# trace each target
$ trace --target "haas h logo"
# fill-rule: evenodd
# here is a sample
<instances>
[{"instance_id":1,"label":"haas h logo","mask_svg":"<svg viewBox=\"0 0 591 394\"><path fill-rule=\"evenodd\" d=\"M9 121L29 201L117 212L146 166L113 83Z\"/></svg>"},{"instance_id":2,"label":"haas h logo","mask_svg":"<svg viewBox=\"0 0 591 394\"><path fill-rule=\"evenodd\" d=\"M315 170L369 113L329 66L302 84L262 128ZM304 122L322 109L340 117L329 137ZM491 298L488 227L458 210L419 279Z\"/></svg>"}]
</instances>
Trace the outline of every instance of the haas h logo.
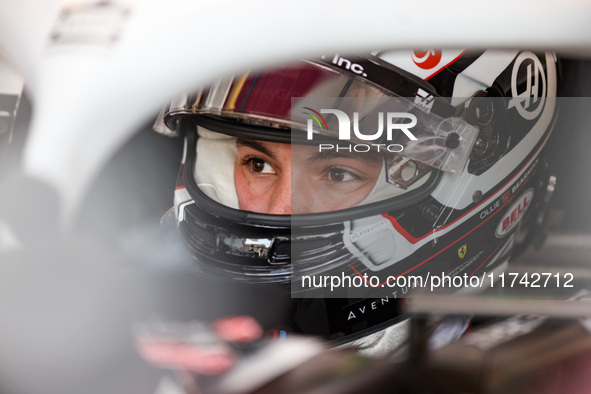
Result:
<instances>
[{"instance_id":1,"label":"haas h logo","mask_svg":"<svg viewBox=\"0 0 591 394\"><path fill-rule=\"evenodd\" d=\"M415 64L419 67L426 70L434 68L438 65L441 60L442 56L441 50L431 49L423 49L421 50L414 50L412 55L412 59Z\"/></svg>"},{"instance_id":2,"label":"haas h logo","mask_svg":"<svg viewBox=\"0 0 591 394\"><path fill-rule=\"evenodd\" d=\"M512 98L508 104L508 109L515 108L521 116L527 120L534 120L541 112L545 103L547 90L546 79L544 68L539 58L534 54L530 52L522 52L515 61L512 72L511 81L511 88Z\"/></svg>"}]
</instances>

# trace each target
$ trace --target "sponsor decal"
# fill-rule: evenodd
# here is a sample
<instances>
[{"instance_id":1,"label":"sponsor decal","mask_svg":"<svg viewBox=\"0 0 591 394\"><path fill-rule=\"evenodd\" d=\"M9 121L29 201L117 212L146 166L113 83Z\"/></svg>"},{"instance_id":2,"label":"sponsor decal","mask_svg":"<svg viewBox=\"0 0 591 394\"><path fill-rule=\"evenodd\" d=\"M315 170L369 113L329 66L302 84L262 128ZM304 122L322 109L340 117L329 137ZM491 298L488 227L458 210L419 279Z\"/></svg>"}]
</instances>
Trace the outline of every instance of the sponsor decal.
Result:
<instances>
[{"instance_id":1,"label":"sponsor decal","mask_svg":"<svg viewBox=\"0 0 591 394\"><path fill-rule=\"evenodd\" d=\"M457 267L448 272L447 275L451 277L457 277L459 276L468 268L474 263L480 259L484 253L484 252L485 251L481 250L473 256L463 262Z\"/></svg>"},{"instance_id":2,"label":"sponsor decal","mask_svg":"<svg viewBox=\"0 0 591 394\"><path fill-rule=\"evenodd\" d=\"M507 202L510 198L512 194L511 191L512 190L507 190L501 197L501 201L503 204Z\"/></svg>"},{"instance_id":3,"label":"sponsor decal","mask_svg":"<svg viewBox=\"0 0 591 394\"><path fill-rule=\"evenodd\" d=\"M354 304L344 307L342 312L344 321L350 324L356 324L365 321L390 309L395 308L395 303L390 303L391 299L387 297L376 299L366 299Z\"/></svg>"},{"instance_id":4,"label":"sponsor decal","mask_svg":"<svg viewBox=\"0 0 591 394\"><path fill-rule=\"evenodd\" d=\"M399 50L381 52L378 56L384 60L423 79L428 80L458 60L465 52L465 50L457 49L447 49L443 50L435 49L407 50L403 51Z\"/></svg>"},{"instance_id":5,"label":"sponsor decal","mask_svg":"<svg viewBox=\"0 0 591 394\"><path fill-rule=\"evenodd\" d=\"M465 244L461 246L460 247L458 250L458 256L462 259L464 258L467 252L467 245Z\"/></svg>"},{"instance_id":6,"label":"sponsor decal","mask_svg":"<svg viewBox=\"0 0 591 394\"><path fill-rule=\"evenodd\" d=\"M536 158L532 164L522 175L511 187L511 194L515 194L536 168L539 162L539 158L540 157Z\"/></svg>"},{"instance_id":7,"label":"sponsor decal","mask_svg":"<svg viewBox=\"0 0 591 394\"><path fill-rule=\"evenodd\" d=\"M353 62L343 57L336 53L331 60L331 63L337 66L345 69L362 76L367 78L367 74L364 71L364 69L362 65ZM322 59L325 59L325 56L321 56Z\"/></svg>"},{"instance_id":8,"label":"sponsor decal","mask_svg":"<svg viewBox=\"0 0 591 394\"><path fill-rule=\"evenodd\" d=\"M530 188L520 196L517 200L509 209L497 226L496 233L497 237L501 238L505 236L513 230L524 216L532 201L534 194L534 190Z\"/></svg>"},{"instance_id":9,"label":"sponsor decal","mask_svg":"<svg viewBox=\"0 0 591 394\"><path fill-rule=\"evenodd\" d=\"M425 112L429 114L431 112L434 102L434 96L420 88L419 88L416 95L414 102L417 106L419 108Z\"/></svg>"},{"instance_id":10,"label":"sponsor decal","mask_svg":"<svg viewBox=\"0 0 591 394\"><path fill-rule=\"evenodd\" d=\"M423 49L419 50L414 50L411 56L414 63L419 67L423 69L429 70L435 68L440 62L442 58L442 51L437 49Z\"/></svg>"},{"instance_id":11,"label":"sponsor decal","mask_svg":"<svg viewBox=\"0 0 591 394\"><path fill-rule=\"evenodd\" d=\"M501 205L501 200L497 199L486 207L479 215L480 219L484 219L497 210Z\"/></svg>"},{"instance_id":12,"label":"sponsor decal","mask_svg":"<svg viewBox=\"0 0 591 394\"><path fill-rule=\"evenodd\" d=\"M479 215L480 219L485 219L500 208L511 199L511 198L529 178L533 171L536 169L539 162L539 158L536 158L520 177L498 198L486 206L486 207Z\"/></svg>"},{"instance_id":13,"label":"sponsor decal","mask_svg":"<svg viewBox=\"0 0 591 394\"><path fill-rule=\"evenodd\" d=\"M377 230L378 232L384 227L390 223L386 220L380 220L368 226L366 226L358 230L352 231L350 234L350 238L351 242L356 242L368 236L373 235Z\"/></svg>"},{"instance_id":14,"label":"sponsor decal","mask_svg":"<svg viewBox=\"0 0 591 394\"><path fill-rule=\"evenodd\" d=\"M528 120L533 120L540 114L545 104L546 92L546 78L542 64L538 57L531 52L522 52L515 61L512 72L511 81L511 93L513 98L508 102L508 109L515 108L522 117ZM522 81L525 73L525 88L522 92L518 90L518 81Z\"/></svg>"}]
</instances>

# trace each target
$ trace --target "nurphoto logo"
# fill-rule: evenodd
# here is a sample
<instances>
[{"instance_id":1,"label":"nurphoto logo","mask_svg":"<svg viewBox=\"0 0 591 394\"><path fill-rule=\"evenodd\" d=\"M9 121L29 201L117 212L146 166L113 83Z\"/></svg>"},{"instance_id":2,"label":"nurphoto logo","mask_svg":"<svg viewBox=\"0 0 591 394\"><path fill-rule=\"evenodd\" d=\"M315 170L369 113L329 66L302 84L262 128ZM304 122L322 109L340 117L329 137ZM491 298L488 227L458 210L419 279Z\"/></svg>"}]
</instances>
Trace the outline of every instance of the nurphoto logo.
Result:
<instances>
[{"instance_id":1,"label":"nurphoto logo","mask_svg":"<svg viewBox=\"0 0 591 394\"><path fill-rule=\"evenodd\" d=\"M384 113L380 111L377 115L378 124L376 130L369 131L360 129L360 121L358 112L353 112L353 122L350 118L344 111L333 109L321 109L317 111L309 107L304 107L308 112L303 113L311 117L307 121L307 140L313 140L313 135L319 133L314 131L314 124L318 125L320 133L328 132L328 126L323 114L331 114L335 116L338 124L338 141L351 141L353 135L355 139L363 141L384 141L384 132L386 142L392 141L396 132L403 132L411 141L417 141L417 139L410 129L417 125L417 119L414 114L403 112L390 112ZM332 150L353 152L367 152L373 149L379 152L381 149L395 153L403 151L403 146L399 144L373 143L369 144L352 144L345 146L337 144L321 143L319 146L319 152L326 150Z\"/></svg>"}]
</instances>

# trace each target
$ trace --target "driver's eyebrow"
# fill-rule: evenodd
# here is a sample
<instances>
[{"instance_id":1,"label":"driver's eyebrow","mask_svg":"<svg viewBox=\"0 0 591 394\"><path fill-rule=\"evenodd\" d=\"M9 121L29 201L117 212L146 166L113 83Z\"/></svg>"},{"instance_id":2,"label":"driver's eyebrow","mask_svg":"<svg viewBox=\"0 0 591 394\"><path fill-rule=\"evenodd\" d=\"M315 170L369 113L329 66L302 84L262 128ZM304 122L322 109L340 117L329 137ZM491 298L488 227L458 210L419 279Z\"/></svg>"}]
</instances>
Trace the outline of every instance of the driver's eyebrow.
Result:
<instances>
[{"instance_id":1,"label":"driver's eyebrow","mask_svg":"<svg viewBox=\"0 0 591 394\"><path fill-rule=\"evenodd\" d=\"M268 156L272 159L276 159L276 157L271 150L270 150L265 146L261 143L255 140L239 138L237 138L236 143L236 144L239 148L240 146L249 147L255 150L257 150L264 154Z\"/></svg>"}]
</instances>

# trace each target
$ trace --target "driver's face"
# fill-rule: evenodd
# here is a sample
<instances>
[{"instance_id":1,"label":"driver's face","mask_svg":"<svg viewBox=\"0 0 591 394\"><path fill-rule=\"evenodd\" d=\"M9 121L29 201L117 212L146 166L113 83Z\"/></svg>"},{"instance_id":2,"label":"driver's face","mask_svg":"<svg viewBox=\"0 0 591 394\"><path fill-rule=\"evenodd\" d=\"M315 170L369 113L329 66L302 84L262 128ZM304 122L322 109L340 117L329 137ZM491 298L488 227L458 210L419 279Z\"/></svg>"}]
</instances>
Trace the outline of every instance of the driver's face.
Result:
<instances>
[{"instance_id":1,"label":"driver's face","mask_svg":"<svg viewBox=\"0 0 591 394\"><path fill-rule=\"evenodd\" d=\"M331 211L353 207L365 199L374 187L383 165L383 157L376 153L353 154L345 152L326 151L319 153L317 146L295 145L243 139L237 139L238 158L235 167L235 183L238 196L240 209L261 213L276 214L299 214Z\"/></svg>"}]
</instances>

